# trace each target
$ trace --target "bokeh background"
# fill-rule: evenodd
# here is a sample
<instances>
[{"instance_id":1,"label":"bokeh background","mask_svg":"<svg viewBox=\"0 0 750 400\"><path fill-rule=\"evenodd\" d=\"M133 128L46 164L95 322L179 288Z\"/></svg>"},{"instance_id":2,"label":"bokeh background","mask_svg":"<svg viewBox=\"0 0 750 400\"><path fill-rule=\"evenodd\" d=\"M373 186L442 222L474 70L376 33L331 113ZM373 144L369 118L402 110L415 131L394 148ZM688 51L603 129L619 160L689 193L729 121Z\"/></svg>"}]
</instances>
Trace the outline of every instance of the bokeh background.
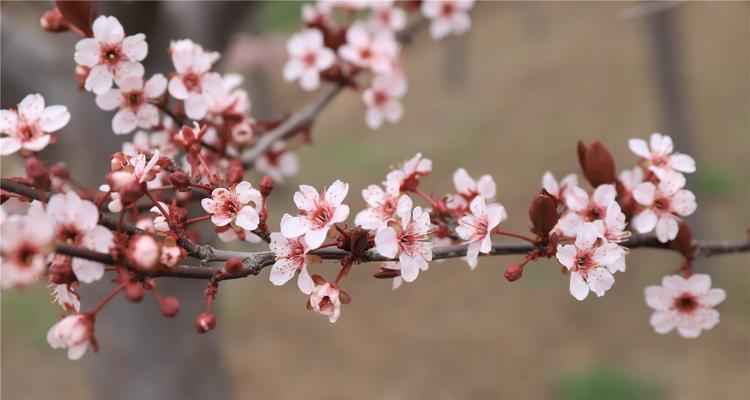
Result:
<instances>
[{"instance_id":1,"label":"bokeh background","mask_svg":"<svg viewBox=\"0 0 750 400\"><path fill-rule=\"evenodd\" d=\"M157 399L218 398L534 399L747 399L750 393L750 258L746 254L698 261L695 268L710 273L715 285L728 291L718 327L693 341L652 332L642 290L679 266L680 257L655 250L640 250L628 257L628 268L605 297L578 302L569 295L567 282L555 261L545 260L527 266L523 279L510 285L501 275L515 257L484 258L474 272L459 260L434 265L415 282L391 292L390 282L371 279L376 265L357 267L343 285L353 298L335 325L304 309L305 299L292 284L278 289L267 282L267 274L221 285L218 328L203 337L196 334L191 323L201 308L202 282L162 281L162 292L179 294L184 304L179 319L162 319L152 298L136 306L119 301L96 322L101 351L75 363L48 347L44 336L59 316L43 285L2 293L1 397L8 399ZM613 152L620 170L635 163L626 140L659 131L673 136L679 149L696 157L698 170L687 182L698 197L698 213L689 220L700 238L742 238L750 222L750 8L747 3L556 3L479 3L472 12L473 28L467 35L436 43L423 31L403 54L410 86L403 121L372 133L365 127L363 109L355 92L342 94L325 110L315 127L313 146L300 148L301 173L273 193L272 211L293 210L292 193L300 182L320 187L338 177L351 183L349 202L355 210L363 206L359 189L382 180L390 165L419 152L434 160L434 173L424 181L425 189L449 190L453 171L461 165L475 176L492 173L498 185L498 198L509 210L508 230L525 231L527 206L547 169L559 176L576 171L575 142L603 140ZM299 27L299 3L128 3L101 3L101 12L118 16L128 33L145 32L149 43L148 74L172 70L166 52L169 40L186 37L225 53L218 69L244 73L257 117L273 117L299 108L313 97L281 79L285 38ZM109 128L110 114L97 109L90 94L77 92L72 76L75 36L44 34L37 19L50 2L1 4L2 108L14 106L25 94L41 92L50 104L67 104L73 117L57 145L45 151L45 158L68 162L74 175L91 184L102 183L109 153L117 151L125 137L115 137ZM19 158L2 159L2 176L22 174ZM102 288L86 291L83 308L91 307ZM315 270L332 278L336 268L329 264Z\"/></svg>"}]
</instances>

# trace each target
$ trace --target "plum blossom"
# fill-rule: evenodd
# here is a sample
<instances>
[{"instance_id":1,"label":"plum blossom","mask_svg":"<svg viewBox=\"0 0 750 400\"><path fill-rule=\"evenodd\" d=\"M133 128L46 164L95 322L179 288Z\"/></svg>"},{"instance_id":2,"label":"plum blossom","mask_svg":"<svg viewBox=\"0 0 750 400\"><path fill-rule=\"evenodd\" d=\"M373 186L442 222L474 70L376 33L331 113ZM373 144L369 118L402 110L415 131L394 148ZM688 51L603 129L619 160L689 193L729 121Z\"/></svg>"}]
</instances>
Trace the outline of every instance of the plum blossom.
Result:
<instances>
[{"instance_id":1,"label":"plum blossom","mask_svg":"<svg viewBox=\"0 0 750 400\"><path fill-rule=\"evenodd\" d=\"M616 271L615 262L619 260L621 253L619 246L615 243L608 243L599 238L599 232L595 224L590 222L584 222L578 229L576 236L575 244L558 245L556 257L560 263L570 271L570 293L578 300L585 300L590 290L600 297L614 284L614 278L612 273Z\"/></svg>"},{"instance_id":2,"label":"plum blossom","mask_svg":"<svg viewBox=\"0 0 750 400\"><path fill-rule=\"evenodd\" d=\"M52 284L54 288L52 294L54 301L58 303L64 310L71 310L77 313L80 311L80 296L77 292L73 290L72 286L78 284L74 283L69 284Z\"/></svg>"},{"instance_id":3,"label":"plum blossom","mask_svg":"<svg viewBox=\"0 0 750 400\"><path fill-rule=\"evenodd\" d=\"M346 36L347 42L338 49L339 56L344 60L358 67L372 70L375 74L383 74L391 72L393 70L399 51L399 47L393 34L387 31L370 32L362 23L354 23L347 30Z\"/></svg>"},{"instance_id":4,"label":"plum blossom","mask_svg":"<svg viewBox=\"0 0 750 400\"><path fill-rule=\"evenodd\" d=\"M717 288L711 288L711 277L705 274L695 274L686 279L679 275L665 276L660 286L650 286L645 289L645 297L647 305L655 310L650 319L650 323L657 333L665 334L676 328L679 334L686 338L697 338L703 330L710 330L719 323L719 312L713 308L727 298L724 290Z\"/></svg>"},{"instance_id":5,"label":"plum blossom","mask_svg":"<svg viewBox=\"0 0 750 400\"><path fill-rule=\"evenodd\" d=\"M550 171L546 171L543 175L542 180L542 188L562 202L565 202L567 192L571 189L578 186L578 177L574 174L569 174L565 176L558 182L555 177Z\"/></svg>"},{"instance_id":6,"label":"plum blossom","mask_svg":"<svg viewBox=\"0 0 750 400\"><path fill-rule=\"evenodd\" d=\"M52 195L48 203L46 211L41 208L30 208L29 213L37 215L41 218L49 218L54 225L53 231L57 242L73 245L100 252L108 253L113 244L113 235L110 230L98 224L99 214L96 205L89 201L81 199L74 191ZM78 280L84 283L89 283L101 279L104 273L104 264L77 257L72 259L72 268Z\"/></svg>"},{"instance_id":7,"label":"plum blossom","mask_svg":"<svg viewBox=\"0 0 750 400\"><path fill-rule=\"evenodd\" d=\"M104 193L108 193L110 197L110 201L107 203L107 207L110 212L114 213L118 213L122 211L124 207L122 201L120 194L111 190L111 187L107 184L103 184L99 186L99 191Z\"/></svg>"},{"instance_id":8,"label":"plum blossom","mask_svg":"<svg viewBox=\"0 0 750 400\"><path fill-rule=\"evenodd\" d=\"M565 201L568 210L559 220L555 230L560 232L564 235L570 237L575 236L578 228L582 223L594 221L603 218L606 213L607 207L616 199L617 193L615 186L611 184L605 184L597 187L591 196L584 190L578 186L574 186L566 192Z\"/></svg>"},{"instance_id":9,"label":"plum blossom","mask_svg":"<svg viewBox=\"0 0 750 400\"><path fill-rule=\"evenodd\" d=\"M472 270L477 266L479 253L489 254L492 249L492 243L491 238L492 230L501 222L507 218L507 214L505 208L499 204L493 204L487 205L485 199L481 196L476 196L471 202L469 206L470 213L460 218L456 233L469 244L467 251L467 262Z\"/></svg>"},{"instance_id":10,"label":"plum blossom","mask_svg":"<svg viewBox=\"0 0 750 400\"><path fill-rule=\"evenodd\" d=\"M283 183L286 178L296 175L299 171L299 161L296 155L286 149L286 145L281 140L273 143L269 149L255 162L255 168L261 173L270 176L274 182Z\"/></svg>"},{"instance_id":11,"label":"plum blossom","mask_svg":"<svg viewBox=\"0 0 750 400\"><path fill-rule=\"evenodd\" d=\"M322 284L316 284L313 288L310 294L309 304L310 308L319 313L328 316L330 322L335 323L340 316L341 308L340 290L335 283L326 282Z\"/></svg>"},{"instance_id":12,"label":"plum blossom","mask_svg":"<svg viewBox=\"0 0 750 400\"><path fill-rule=\"evenodd\" d=\"M39 94L29 94L18 105L17 109L0 110L0 133L8 135L0 139L0 155L9 155L22 149L37 152L43 150L52 140L50 133L57 131L67 125L70 119L70 114L65 106L59 105L45 106L44 98Z\"/></svg>"},{"instance_id":13,"label":"plum blossom","mask_svg":"<svg viewBox=\"0 0 750 400\"><path fill-rule=\"evenodd\" d=\"M307 264L317 257L308 255L309 249L304 240L300 238L289 239L280 233L275 232L271 234L271 241L269 246L276 256L276 261L272 267L269 279L275 286L280 286L291 280L295 273L299 273L297 281L298 288L305 294L310 295L313 289L314 283L307 270ZM287 214L285 217L290 218Z\"/></svg>"},{"instance_id":14,"label":"plum blossom","mask_svg":"<svg viewBox=\"0 0 750 400\"><path fill-rule=\"evenodd\" d=\"M221 77L221 85L214 90L208 92L206 97L208 104L208 113L215 115L222 115L243 116L250 110L251 104L247 91L240 88L243 82L243 77L238 74L226 74Z\"/></svg>"},{"instance_id":15,"label":"plum blossom","mask_svg":"<svg viewBox=\"0 0 750 400\"><path fill-rule=\"evenodd\" d=\"M158 266L161 252L160 251L159 245L151 235L147 234L136 234L131 238L125 255L132 265L142 271L152 271Z\"/></svg>"},{"instance_id":16,"label":"plum blossom","mask_svg":"<svg viewBox=\"0 0 750 400\"><path fill-rule=\"evenodd\" d=\"M372 2L371 7L371 15L368 22L370 27L374 30L384 30L392 32L397 32L403 29L406 24L406 12L402 9L398 7L394 7L394 0L381 0Z\"/></svg>"},{"instance_id":17,"label":"plum blossom","mask_svg":"<svg viewBox=\"0 0 750 400\"><path fill-rule=\"evenodd\" d=\"M307 246L311 249L316 249L322 245L331 226L346 220L350 211L349 206L342 203L348 192L349 185L337 179L326 191L322 198L314 187L300 184L299 189L294 195L294 202L300 211L300 215L295 217L286 217L282 219L281 232L287 238L293 238L304 235Z\"/></svg>"},{"instance_id":18,"label":"plum blossom","mask_svg":"<svg viewBox=\"0 0 750 400\"><path fill-rule=\"evenodd\" d=\"M398 201L397 212L400 220L396 227L389 227L379 230L375 237L375 245L378 252L385 257L394 258L398 257L403 281L412 282L417 278L420 270L426 271L432 258L432 242L430 241L431 225L429 212L425 211L419 206L412 208L412 200L404 194Z\"/></svg>"},{"instance_id":19,"label":"plum blossom","mask_svg":"<svg viewBox=\"0 0 750 400\"><path fill-rule=\"evenodd\" d=\"M359 212L355 218L355 224L361 226L366 229L378 231L387 227L387 224L396 214L400 189L398 183L394 181L384 183L385 190L377 185L371 185L362 190L362 196L367 204L367 208Z\"/></svg>"},{"instance_id":20,"label":"plum blossom","mask_svg":"<svg viewBox=\"0 0 750 400\"><path fill-rule=\"evenodd\" d=\"M465 33L471 26L471 20L467 12L474 6L474 0L424 0L421 5L421 11L423 15L431 21L430 26L430 34L433 39L438 40L442 39L451 34L459 35Z\"/></svg>"},{"instance_id":21,"label":"plum blossom","mask_svg":"<svg viewBox=\"0 0 750 400\"><path fill-rule=\"evenodd\" d=\"M619 175L619 180L623 186L628 192L632 192L638 184L642 183L644 176L643 169L637 166L632 169L628 170L623 170Z\"/></svg>"},{"instance_id":22,"label":"plum blossom","mask_svg":"<svg viewBox=\"0 0 750 400\"><path fill-rule=\"evenodd\" d=\"M129 76L115 79L119 88L108 89L97 96L95 101L98 107L106 111L110 111L119 108L112 121L112 128L115 134L128 134L137 127L147 129L151 128L159 124L159 112L157 107L148 101L157 99L166 91L167 79L161 74L155 74L144 83L142 76Z\"/></svg>"},{"instance_id":23,"label":"plum blossom","mask_svg":"<svg viewBox=\"0 0 750 400\"><path fill-rule=\"evenodd\" d=\"M77 43L74 58L77 64L90 69L85 81L84 88L97 94L103 93L112 87L113 79L120 80L127 76L143 76L144 69L140 62L147 56L148 46L145 40L145 35L141 33L126 37L122 26L116 18L111 16L99 16L93 23L94 38L88 38L82 39Z\"/></svg>"},{"instance_id":24,"label":"plum blossom","mask_svg":"<svg viewBox=\"0 0 750 400\"><path fill-rule=\"evenodd\" d=\"M367 108L366 115L366 123L370 129L377 129L382 126L383 122L397 123L403 116L404 112L404 108L400 100L406 92L407 88L406 80L402 74L389 74L385 75L379 75L374 78L371 86L362 93L362 100Z\"/></svg>"},{"instance_id":25,"label":"plum blossom","mask_svg":"<svg viewBox=\"0 0 750 400\"><path fill-rule=\"evenodd\" d=\"M163 202L158 202L161 208L155 205L148 211L156 215L153 220L153 227L154 231L164 234L170 231L169 222L168 224L167 218L169 215L169 206ZM164 216L161 211L162 209L167 213Z\"/></svg>"},{"instance_id":26,"label":"plum blossom","mask_svg":"<svg viewBox=\"0 0 750 400\"><path fill-rule=\"evenodd\" d=\"M65 348L69 349L67 355L70 360L78 360L84 355L93 336L93 318L88 314L74 314L67 316L52 326L47 335L47 340L49 344L53 349Z\"/></svg>"},{"instance_id":27,"label":"plum blossom","mask_svg":"<svg viewBox=\"0 0 750 400\"><path fill-rule=\"evenodd\" d=\"M170 133L166 127L164 130L156 131L150 133L142 130L136 131L132 138L132 142L124 142L122 146L122 151L125 155L134 156L140 153L151 154L154 150L158 150L161 155L171 159L178 154L179 149L172 140Z\"/></svg>"},{"instance_id":28,"label":"plum blossom","mask_svg":"<svg viewBox=\"0 0 750 400\"><path fill-rule=\"evenodd\" d=\"M415 189L418 184L420 177L428 175L432 170L432 162L430 159L424 158L421 153L417 153L414 157L406 161L399 167L388 173L386 177L386 185L398 185L401 191Z\"/></svg>"},{"instance_id":29,"label":"plum blossom","mask_svg":"<svg viewBox=\"0 0 750 400\"><path fill-rule=\"evenodd\" d=\"M243 181L238 184L231 190L224 188L218 188L213 190L211 197L202 199L201 204L204 210L211 215L211 222L218 227L222 227L228 225L235 225L244 230L253 230L257 228L260 221L259 216L259 210L262 204L262 194L247 181Z\"/></svg>"},{"instance_id":30,"label":"plum blossom","mask_svg":"<svg viewBox=\"0 0 750 400\"><path fill-rule=\"evenodd\" d=\"M303 31L295 34L287 41L287 51L290 57L284 67L283 72L284 79L289 82L299 80L301 87L308 92L317 89L320 83L320 72L330 68L336 60L335 53L324 45L323 35L319 29L307 29Z\"/></svg>"},{"instance_id":31,"label":"plum blossom","mask_svg":"<svg viewBox=\"0 0 750 400\"><path fill-rule=\"evenodd\" d=\"M625 215L622 211L620 205L614 200L607 208L605 216L601 219L592 222L595 224L600 237L611 243L620 243L626 240L631 236L631 232L625 229L627 224ZM618 245L619 258L609 266L612 272L619 271L624 272L626 268L626 262L625 257L628 252L623 246Z\"/></svg>"},{"instance_id":32,"label":"plum blossom","mask_svg":"<svg viewBox=\"0 0 750 400\"><path fill-rule=\"evenodd\" d=\"M493 178L489 175L484 175L475 181L464 168L460 168L453 174L453 182L457 192L449 195L446 201L448 208L455 210L462 210L466 208L471 200L478 195L484 197L485 201L492 201L496 194L496 184Z\"/></svg>"},{"instance_id":33,"label":"plum blossom","mask_svg":"<svg viewBox=\"0 0 750 400\"><path fill-rule=\"evenodd\" d=\"M11 215L0 226L1 235L0 246L0 284L5 288L26 286L36 281L46 272L47 262L47 257L54 247L52 223L40 213L33 213L29 215ZM35 205L41 207L41 203L35 202Z\"/></svg>"},{"instance_id":34,"label":"plum blossom","mask_svg":"<svg viewBox=\"0 0 750 400\"><path fill-rule=\"evenodd\" d=\"M633 191L633 196L637 203L646 207L633 217L632 223L635 229L642 233L648 233L655 229L657 238L661 242L667 242L674 239L678 235L680 217L688 216L696 210L697 206L695 195L690 191L682 188L686 182L683 175L675 171L668 172L660 170L656 173L662 178L656 186L651 182L644 182L638 185Z\"/></svg>"},{"instance_id":35,"label":"plum blossom","mask_svg":"<svg viewBox=\"0 0 750 400\"><path fill-rule=\"evenodd\" d=\"M160 158L160 152L156 150L150 160L147 161L146 155L142 153L134 156L128 156L121 153L116 154L111 161L111 171L108 175L108 180L112 191L118 191L132 184L137 183L149 182L155 179L157 174L161 170L157 164Z\"/></svg>"},{"instance_id":36,"label":"plum blossom","mask_svg":"<svg viewBox=\"0 0 750 400\"><path fill-rule=\"evenodd\" d=\"M221 92L223 85L221 76L215 72L209 72L212 66L220 56L218 52L205 51L203 47L186 38L182 40L173 41L170 46L171 57L176 70L176 75L171 78L168 84L169 93L175 98L184 101L186 115L193 120L199 120L205 117L208 110L209 102L208 97L215 92Z\"/></svg>"},{"instance_id":37,"label":"plum blossom","mask_svg":"<svg viewBox=\"0 0 750 400\"><path fill-rule=\"evenodd\" d=\"M694 159L688 155L679 153L673 153L674 148L672 139L669 136L658 133L653 133L648 144L645 140L639 139L630 139L628 143L630 150L637 155L642 158L643 165L651 170L660 169L670 170L685 173L690 173L695 172L696 168Z\"/></svg>"}]
</instances>

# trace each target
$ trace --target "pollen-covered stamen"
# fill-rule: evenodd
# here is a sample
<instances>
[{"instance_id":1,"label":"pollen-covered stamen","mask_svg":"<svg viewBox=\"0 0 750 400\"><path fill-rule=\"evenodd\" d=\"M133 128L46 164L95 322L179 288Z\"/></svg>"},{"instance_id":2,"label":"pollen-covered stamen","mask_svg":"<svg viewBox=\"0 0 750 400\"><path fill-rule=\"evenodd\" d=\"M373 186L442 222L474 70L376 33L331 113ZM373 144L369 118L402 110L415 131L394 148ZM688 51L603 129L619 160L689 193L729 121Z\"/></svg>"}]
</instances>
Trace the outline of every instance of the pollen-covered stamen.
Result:
<instances>
[{"instance_id":1,"label":"pollen-covered stamen","mask_svg":"<svg viewBox=\"0 0 750 400\"><path fill-rule=\"evenodd\" d=\"M145 97L143 91L133 91L128 93L123 93L123 97L124 105L129 108L136 110L144 103Z\"/></svg>"},{"instance_id":2,"label":"pollen-covered stamen","mask_svg":"<svg viewBox=\"0 0 750 400\"><path fill-rule=\"evenodd\" d=\"M112 66L118 62L119 62L122 57L122 50L120 46L111 46L109 47L102 47L101 54L102 62L106 63Z\"/></svg>"},{"instance_id":3,"label":"pollen-covered stamen","mask_svg":"<svg viewBox=\"0 0 750 400\"><path fill-rule=\"evenodd\" d=\"M577 254L573 270L580 273L585 277L588 270L596 266L593 260L593 255L591 251L586 250L584 251L579 251Z\"/></svg>"},{"instance_id":4,"label":"pollen-covered stamen","mask_svg":"<svg viewBox=\"0 0 750 400\"><path fill-rule=\"evenodd\" d=\"M57 234L58 241L68 244L80 244L83 234L78 228L73 225L65 224L58 227Z\"/></svg>"},{"instance_id":5,"label":"pollen-covered stamen","mask_svg":"<svg viewBox=\"0 0 750 400\"><path fill-rule=\"evenodd\" d=\"M317 229L324 227L330 222L332 218L334 213L331 207L328 203L324 202L318 202L314 210L308 215L308 219L311 221L314 228Z\"/></svg>"},{"instance_id":6,"label":"pollen-covered stamen","mask_svg":"<svg viewBox=\"0 0 750 400\"><path fill-rule=\"evenodd\" d=\"M670 206L671 202L670 198L661 196L662 197L657 197L654 201L653 205L654 209L660 212L670 212Z\"/></svg>"},{"instance_id":7,"label":"pollen-covered stamen","mask_svg":"<svg viewBox=\"0 0 750 400\"><path fill-rule=\"evenodd\" d=\"M182 80L184 84L188 91L195 92L201 92L201 77L197 74L193 72L188 72L182 76Z\"/></svg>"},{"instance_id":8,"label":"pollen-covered stamen","mask_svg":"<svg viewBox=\"0 0 750 400\"><path fill-rule=\"evenodd\" d=\"M598 205L591 203L586 209L583 214L585 222L590 222L598 220L603 218L607 211L602 207L596 206Z\"/></svg>"},{"instance_id":9,"label":"pollen-covered stamen","mask_svg":"<svg viewBox=\"0 0 750 400\"><path fill-rule=\"evenodd\" d=\"M674 300L673 308L682 313L691 313L695 311L698 307L699 303L696 297L690 293L684 293L678 297Z\"/></svg>"}]
</instances>

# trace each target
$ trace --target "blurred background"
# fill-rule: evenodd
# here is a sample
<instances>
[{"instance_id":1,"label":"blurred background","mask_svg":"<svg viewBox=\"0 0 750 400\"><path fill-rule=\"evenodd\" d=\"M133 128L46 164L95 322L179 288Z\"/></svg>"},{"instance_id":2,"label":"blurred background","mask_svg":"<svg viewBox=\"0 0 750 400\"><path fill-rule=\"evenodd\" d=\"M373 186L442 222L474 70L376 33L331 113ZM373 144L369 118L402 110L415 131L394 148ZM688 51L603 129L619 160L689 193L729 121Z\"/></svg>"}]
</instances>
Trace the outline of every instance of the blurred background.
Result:
<instances>
[{"instance_id":1,"label":"blurred background","mask_svg":"<svg viewBox=\"0 0 750 400\"><path fill-rule=\"evenodd\" d=\"M479 399L748 399L750 390L750 257L743 255L698 260L696 270L710 273L715 285L728 291L718 327L695 340L653 333L642 291L679 267L678 255L641 249L628 257L628 268L605 297L578 302L569 295L567 281L556 262L547 259L527 266L523 279L511 284L502 279L504 268L519 257L484 258L473 273L461 260L435 264L415 282L391 292L390 282L371 279L377 265L358 266L343 284L353 298L336 324L303 308L306 300L292 284L279 288L268 283L267 275L221 284L217 329L204 336L195 333L192 320L201 310L203 282L159 281L162 293L179 295L184 308L175 320L161 318L153 298L136 305L119 300L96 321L101 351L74 363L49 348L44 337L60 313L43 286L2 293L1 397L8 399L99 399L274 398ZM420 152L434 161L434 172L423 184L426 190L449 191L453 170L463 166L475 177L489 172L498 183L498 197L510 214L506 229L526 231L528 202L539 189L542 174L549 169L558 176L577 171L575 141L602 140L612 151L620 169L631 168L636 158L627 150L627 139L661 132L672 136L679 150L695 156L699 169L687 181L698 197L699 211L690 221L698 238L728 239L743 237L750 221L750 6L746 3L502 3L478 3L472 14L473 26L467 35L436 43L423 31L403 54L409 83L404 120L375 132L367 130L358 94L347 92L336 98L315 125L313 146L300 149L301 173L272 194L273 227L284 210L293 210L292 194L300 182L320 187L339 177L352 184L348 201L355 211L365 205L358 192L367 185L381 181L390 166ZM268 119L299 108L315 96L281 80L285 38L300 27L298 2L246 3L100 3L100 13L118 16L128 34L146 32L149 48L147 74L172 70L166 52L169 40L187 37L224 53L219 70L244 73L255 116ZM97 110L92 94L75 91L72 34L48 35L39 28L39 16L52 2L1 3L1 108L13 107L25 94L41 92L49 104L66 104L73 117L57 144L45 150L46 159L67 161L73 175L90 184L102 183L108 155L119 150L124 137L111 134L109 113ZM91 307L109 286L102 282L84 291L84 309ZM2 158L2 176L22 175L20 157ZM332 279L337 269L326 264L315 270Z\"/></svg>"}]
</instances>

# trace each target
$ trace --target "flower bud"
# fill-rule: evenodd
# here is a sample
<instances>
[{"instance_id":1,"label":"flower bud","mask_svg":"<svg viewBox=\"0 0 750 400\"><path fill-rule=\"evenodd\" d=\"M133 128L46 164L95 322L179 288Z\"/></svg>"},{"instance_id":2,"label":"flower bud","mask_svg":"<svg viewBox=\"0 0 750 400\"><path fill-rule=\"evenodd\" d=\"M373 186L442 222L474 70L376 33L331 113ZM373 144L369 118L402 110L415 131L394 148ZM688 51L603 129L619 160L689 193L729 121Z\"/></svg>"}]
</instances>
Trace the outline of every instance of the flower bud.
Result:
<instances>
[{"instance_id":1,"label":"flower bud","mask_svg":"<svg viewBox=\"0 0 750 400\"><path fill-rule=\"evenodd\" d=\"M181 191L189 191L190 180L187 174L183 171L176 171L169 176L170 183L174 186L176 190Z\"/></svg>"},{"instance_id":2,"label":"flower bud","mask_svg":"<svg viewBox=\"0 0 750 400\"><path fill-rule=\"evenodd\" d=\"M196 318L195 323L195 327L198 333L202 334L207 332L211 330L215 327L216 323L216 317L211 311L207 311L202 313Z\"/></svg>"},{"instance_id":3,"label":"flower bud","mask_svg":"<svg viewBox=\"0 0 750 400\"><path fill-rule=\"evenodd\" d=\"M616 183L615 166L614 159L609 151L601 142L597 141L592 142L588 147L582 141L578 141L578 158L585 177L594 187L604 184Z\"/></svg>"},{"instance_id":4,"label":"flower bud","mask_svg":"<svg viewBox=\"0 0 750 400\"><path fill-rule=\"evenodd\" d=\"M548 238L549 234L556 225L561 215L557 210L558 204L558 200L544 190L533 199L529 208L529 215L532 225L531 231L541 239L543 240Z\"/></svg>"},{"instance_id":5,"label":"flower bud","mask_svg":"<svg viewBox=\"0 0 750 400\"><path fill-rule=\"evenodd\" d=\"M229 166L226 173L226 179L229 185L236 184L242 181L244 177L244 169L241 162L237 161L237 162L232 161Z\"/></svg>"},{"instance_id":6,"label":"flower bud","mask_svg":"<svg viewBox=\"0 0 750 400\"><path fill-rule=\"evenodd\" d=\"M136 234L131 239L126 252L126 257L133 266L143 271L152 271L158 264L160 256L160 252L159 245L153 237L147 234Z\"/></svg>"},{"instance_id":7,"label":"flower bud","mask_svg":"<svg viewBox=\"0 0 750 400\"><path fill-rule=\"evenodd\" d=\"M177 206L170 205L168 209L168 216L175 226L183 226L187 220L187 209Z\"/></svg>"},{"instance_id":8,"label":"flower bud","mask_svg":"<svg viewBox=\"0 0 750 400\"><path fill-rule=\"evenodd\" d=\"M53 8L53 9L45 11L40 19L40 24L43 30L47 32L56 33L64 32L69 30L68 26L65 22L61 13L58 8Z\"/></svg>"},{"instance_id":9,"label":"flower bud","mask_svg":"<svg viewBox=\"0 0 750 400\"><path fill-rule=\"evenodd\" d=\"M172 296L167 297L163 298L160 304L160 312L166 317L171 318L175 316L179 312L180 308L180 302L176 297Z\"/></svg>"},{"instance_id":10,"label":"flower bud","mask_svg":"<svg viewBox=\"0 0 750 400\"><path fill-rule=\"evenodd\" d=\"M49 279L51 283L58 284L65 284L77 281L77 279L72 269L72 266L69 258L62 256L55 256L49 268Z\"/></svg>"},{"instance_id":11,"label":"flower bud","mask_svg":"<svg viewBox=\"0 0 750 400\"><path fill-rule=\"evenodd\" d=\"M25 164L27 176L33 180L36 187L42 188L46 188L49 184L50 181L49 170L47 166L41 159L34 157L28 157Z\"/></svg>"},{"instance_id":12,"label":"flower bud","mask_svg":"<svg viewBox=\"0 0 750 400\"><path fill-rule=\"evenodd\" d=\"M273 180L270 176L266 175L264 175L260 182L259 189L260 192L263 197L266 198L268 197L274 188L274 184Z\"/></svg>"},{"instance_id":13,"label":"flower bud","mask_svg":"<svg viewBox=\"0 0 750 400\"><path fill-rule=\"evenodd\" d=\"M225 264L225 271L230 274L234 275L240 273L243 267L243 263L241 259L237 257L232 257L226 261Z\"/></svg>"},{"instance_id":14,"label":"flower bud","mask_svg":"<svg viewBox=\"0 0 750 400\"><path fill-rule=\"evenodd\" d=\"M519 264L512 264L505 270L504 277L510 282L515 281L521 278L523 273L523 265Z\"/></svg>"},{"instance_id":15,"label":"flower bud","mask_svg":"<svg viewBox=\"0 0 750 400\"><path fill-rule=\"evenodd\" d=\"M55 177L62 179L68 180L69 178L69 172L65 164L61 163L58 163L50 167L50 174Z\"/></svg>"},{"instance_id":16,"label":"flower bud","mask_svg":"<svg viewBox=\"0 0 750 400\"><path fill-rule=\"evenodd\" d=\"M142 190L140 186L137 182L132 182L117 192L120 194L122 204L125 206L132 204L138 200L143 194Z\"/></svg>"},{"instance_id":17,"label":"flower bud","mask_svg":"<svg viewBox=\"0 0 750 400\"><path fill-rule=\"evenodd\" d=\"M125 285L125 296L128 301L135 303L139 303L143 298L145 294L145 290L140 282L132 282Z\"/></svg>"}]
</instances>

